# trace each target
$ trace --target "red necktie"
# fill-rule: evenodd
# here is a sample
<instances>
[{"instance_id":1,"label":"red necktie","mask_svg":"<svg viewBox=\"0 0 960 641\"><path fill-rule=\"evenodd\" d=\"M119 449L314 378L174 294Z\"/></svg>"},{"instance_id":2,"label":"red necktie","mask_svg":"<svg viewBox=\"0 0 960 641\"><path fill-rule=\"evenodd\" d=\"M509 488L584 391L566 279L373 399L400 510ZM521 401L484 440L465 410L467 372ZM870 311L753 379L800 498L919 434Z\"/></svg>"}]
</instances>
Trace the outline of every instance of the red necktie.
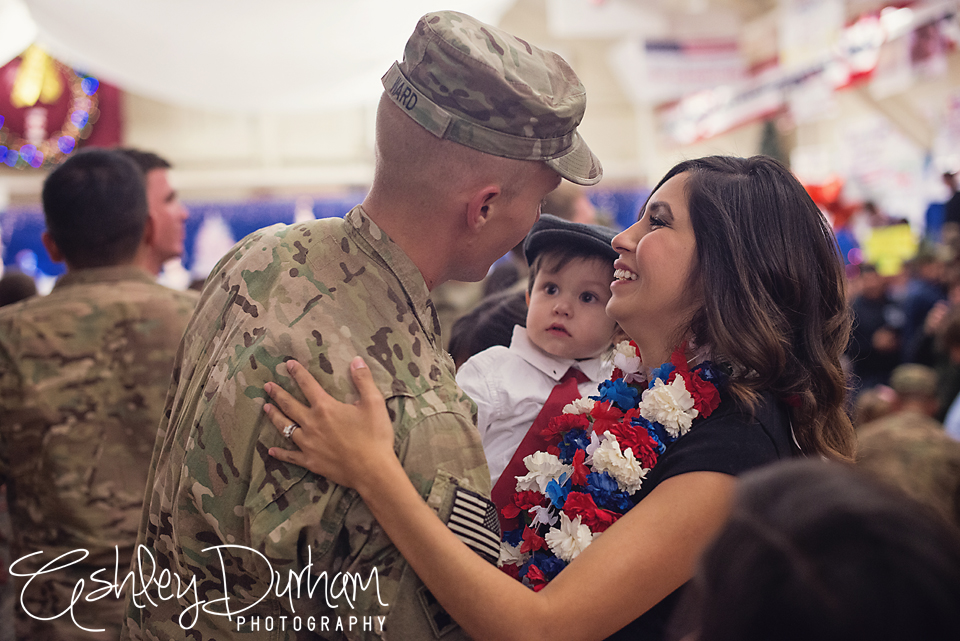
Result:
<instances>
[{"instance_id":1,"label":"red necktie","mask_svg":"<svg viewBox=\"0 0 960 641\"><path fill-rule=\"evenodd\" d=\"M571 367L554 387L538 415L527 432L510 461L501 474L491 493L491 499L496 507L501 526L501 531L506 532L515 528L516 524L511 520L507 520L501 512L504 507L511 504L516 487L516 477L525 475L527 471L523 461L525 457L539 451L546 451L548 443L541 435L541 431L548 426L550 419L561 414L563 407L581 397L577 386L590 379L577 368Z\"/></svg>"}]
</instances>

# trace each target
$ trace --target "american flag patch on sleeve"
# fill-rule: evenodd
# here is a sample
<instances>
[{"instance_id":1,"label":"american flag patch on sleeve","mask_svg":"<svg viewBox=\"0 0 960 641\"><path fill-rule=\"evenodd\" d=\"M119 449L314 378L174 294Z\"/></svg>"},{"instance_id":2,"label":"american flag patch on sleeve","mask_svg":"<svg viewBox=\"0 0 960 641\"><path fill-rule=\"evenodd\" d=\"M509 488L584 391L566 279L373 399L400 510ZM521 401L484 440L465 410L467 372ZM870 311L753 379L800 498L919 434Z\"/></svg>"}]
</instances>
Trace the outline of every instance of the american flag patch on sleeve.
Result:
<instances>
[{"instance_id":1,"label":"american flag patch on sleeve","mask_svg":"<svg viewBox=\"0 0 960 641\"><path fill-rule=\"evenodd\" d=\"M458 538L491 563L496 563L500 552L500 527L495 506L490 500L480 495L456 486L452 510L447 524L449 528Z\"/></svg>"}]
</instances>

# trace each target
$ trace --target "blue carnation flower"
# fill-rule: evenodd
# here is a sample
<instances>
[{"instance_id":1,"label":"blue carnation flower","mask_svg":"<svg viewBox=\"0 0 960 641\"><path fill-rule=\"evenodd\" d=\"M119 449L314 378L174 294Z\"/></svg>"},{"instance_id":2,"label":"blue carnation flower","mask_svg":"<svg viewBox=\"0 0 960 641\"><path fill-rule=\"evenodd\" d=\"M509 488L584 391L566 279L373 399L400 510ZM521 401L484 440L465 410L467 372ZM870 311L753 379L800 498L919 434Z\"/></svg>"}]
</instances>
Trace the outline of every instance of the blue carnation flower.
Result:
<instances>
[{"instance_id":1,"label":"blue carnation flower","mask_svg":"<svg viewBox=\"0 0 960 641\"><path fill-rule=\"evenodd\" d=\"M554 480L549 481L546 487L546 494L553 504L558 510L563 508L567 496L570 490L570 485L567 481L565 474L560 477L561 483Z\"/></svg>"},{"instance_id":2,"label":"blue carnation flower","mask_svg":"<svg viewBox=\"0 0 960 641\"><path fill-rule=\"evenodd\" d=\"M666 449L666 444L661 434L666 434L662 426L657 424L658 429L652 429L648 430L648 433L652 439L656 444L658 454L663 454ZM665 438L669 438L668 434Z\"/></svg>"},{"instance_id":3,"label":"blue carnation flower","mask_svg":"<svg viewBox=\"0 0 960 641\"><path fill-rule=\"evenodd\" d=\"M552 580L562 570L567 566L567 563L558 557L552 556L542 555L543 557L537 564L548 580Z\"/></svg>"},{"instance_id":4,"label":"blue carnation flower","mask_svg":"<svg viewBox=\"0 0 960 641\"><path fill-rule=\"evenodd\" d=\"M651 370L650 378L648 386L649 388L653 388L655 384L655 380L659 378L665 383L676 368L672 363L667 362L658 367Z\"/></svg>"},{"instance_id":5,"label":"blue carnation flower","mask_svg":"<svg viewBox=\"0 0 960 641\"><path fill-rule=\"evenodd\" d=\"M599 396L592 396L589 398L601 402L610 401L614 407L616 407L622 411L626 411L633 408L637 405L639 397L639 391L626 383L621 379L616 380L608 380L604 381L598 386Z\"/></svg>"},{"instance_id":6,"label":"blue carnation flower","mask_svg":"<svg viewBox=\"0 0 960 641\"><path fill-rule=\"evenodd\" d=\"M719 367L710 361L705 361L692 369L705 381L718 386L722 385L726 378L726 373Z\"/></svg>"},{"instance_id":7,"label":"blue carnation flower","mask_svg":"<svg viewBox=\"0 0 960 641\"><path fill-rule=\"evenodd\" d=\"M520 567L518 573L521 579L525 577L531 566L535 566L539 568L548 580L553 579L560 571L566 567L567 563L556 557L552 553L548 553L541 551L535 551Z\"/></svg>"},{"instance_id":8,"label":"blue carnation flower","mask_svg":"<svg viewBox=\"0 0 960 641\"><path fill-rule=\"evenodd\" d=\"M591 491L595 489L598 491L607 492L617 491L619 489L616 480L611 477L607 472L592 472L588 474L588 486Z\"/></svg>"},{"instance_id":9,"label":"blue carnation flower","mask_svg":"<svg viewBox=\"0 0 960 641\"><path fill-rule=\"evenodd\" d=\"M599 473L589 473L587 491L591 494L596 504L602 508L623 513L630 509L632 504L627 495L621 491L615 479L605 472Z\"/></svg>"},{"instance_id":10,"label":"blue carnation flower","mask_svg":"<svg viewBox=\"0 0 960 641\"><path fill-rule=\"evenodd\" d=\"M522 541L522 537L525 526L521 525L521 526L513 530L506 532L502 535L502 540L512 546L516 546L520 545Z\"/></svg>"},{"instance_id":11,"label":"blue carnation flower","mask_svg":"<svg viewBox=\"0 0 960 641\"><path fill-rule=\"evenodd\" d=\"M561 461L570 465L577 450L585 450L590 443L590 440L585 430L579 428L575 428L565 433L562 440L558 446L560 452L559 457Z\"/></svg>"},{"instance_id":12,"label":"blue carnation flower","mask_svg":"<svg viewBox=\"0 0 960 641\"><path fill-rule=\"evenodd\" d=\"M653 440L657 442L659 451L661 454L665 450L667 445L672 444L677 439L670 434L663 425L655 422L649 422L647 428L648 433Z\"/></svg>"}]
</instances>

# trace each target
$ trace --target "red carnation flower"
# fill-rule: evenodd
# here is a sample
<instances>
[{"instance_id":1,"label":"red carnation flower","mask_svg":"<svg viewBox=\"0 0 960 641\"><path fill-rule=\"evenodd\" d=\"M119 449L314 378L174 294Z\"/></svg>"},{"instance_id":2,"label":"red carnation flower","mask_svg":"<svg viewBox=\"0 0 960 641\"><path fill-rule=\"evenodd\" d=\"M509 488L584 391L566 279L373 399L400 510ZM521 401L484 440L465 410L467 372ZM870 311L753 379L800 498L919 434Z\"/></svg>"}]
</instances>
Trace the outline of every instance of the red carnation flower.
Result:
<instances>
[{"instance_id":1,"label":"red carnation flower","mask_svg":"<svg viewBox=\"0 0 960 641\"><path fill-rule=\"evenodd\" d=\"M513 503L503 507L501 512L508 521L517 518L521 512L525 512L535 506L546 506L549 499L538 492L530 491L521 491L515 493L512 499Z\"/></svg>"},{"instance_id":2,"label":"red carnation flower","mask_svg":"<svg viewBox=\"0 0 960 641\"><path fill-rule=\"evenodd\" d=\"M579 414L561 414L550 419L548 426L541 430L540 435L549 443L559 443L562 437L562 434L573 429L587 429L589 426L589 421L585 415Z\"/></svg>"},{"instance_id":3,"label":"red carnation flower","mask_svg":"<svg viewBox=\"0 0 960 641\"><path fill-rule=\"evenodd\" d=\"M521 553L534 552L541 549L548 549L548 546L544 538L540 536L537 532L529 527L525 527L522 537Z\"/></svg>"},{"instance_id":4,"label":"red carnation flower","mask_svg":"<svg viewBox=\"0 0 960 641\"><path fill-rule=\"evenodd\" d=\"M649 469L655 465L659 455L656 442L649 434L645 428L625 421L606 430L615 435L622 451L630 448L635 456L643 467Z\"/></svg>"},{"instance_id":5,"label":"red carnation flower","mask_svg":"<svg viewBox=\"0 0 960 641\"><path fill-rule=\"evenodd\" d=\"M720 396L715 385L702 379L697 372L692 372L685 376L685 383L694 400L694 408L698 411L700 416L705 417L709 416L720 404Z\"/></svg>"},{"instance_id":6,"label":"red carnation flower","mask_svg":"<svg viewBox=\"0 0 960 641\"><path fill-rule=\"evenodd\" d=\"M608 401L595 403L590 415L594 418L593 429L597 434L602 434L613 425L619 423L623 418L623 413L618 409L612 406L612 402Z\"/></svg>"},{"instance_id":7,"label":"red carnation flower","mask_svg":"<svg viewBox=\"0 0 960 641\"><path fill-rule=\"evenodd\" d=\"M623 412L617 408L613 406L611 401L596 402L590 412L590 415L596 420L608 420L617 421L621 420L623 416Z\"/></svg>"},{"instance_id":8,"label":"red carnation flower","mask_svg":"<svg viewBox=\"0 0 960 641\"><path fill-rule=\"evenodd\" d=\"M521 511L516 505L507 505L502 508L501 513L505 518L506 520L510 521L518 517Z\"/></svg>"},{"instance_id":9,"label":"red carnation flower","mask_svg":"<svg viewBox=\"0 0 960 641\"><path fill-rule=\"evenodd\" d=\"M537 592L543 589L547 585L547 580L542 571L536 565L530 565L525 577L532 588Z\"/></svg>"},{"instance_id":10,"label":"red carnation flower","mask_svg":"<svg viewBox=\"0 0 960 641\"><path fill-rule=\"evenodd\" d=\"M573 459L573 473L571 479L572 485L587 485L587 476L589 473L589 469L585 466L584 462L586 454L584 450L578 449L575 453Z\"/></svg>"},{"instance_id":11,"label":"red carnation flower","mask_svg":"<svg viewBox=\"0 0 960 641\"><path fill-rule=\"evenodd\" d=\"M675 366L675 371L685 374L689 369L684 344L681 343L672 353L670 359L671 364Z\"/></svg>"},{"instance_id":12,"label":"red carnation flower","mask_svg":"<svg viewBox=\"0 0 960 641\"><path fill-rule=\"evenodd\" d=\"M548 506L548 498L536 491L520 491L515 494L513 499L515 504L521 509L525 511L536 506Z\"/></svg>"},{"instance_id":13,"label":"red carnation flower","mask_svg":"<svg viewBox=\"0 0 960 641\"><path fill-rule=\"evenodd\" d=\"M579 492L570 492L567 496L564 506L563 511L571 520L581 516L581 522L586 525L595 533L603 532L618 519L620 515L598 507L595 503L591 495Z\"/></svg>"}]
</instances>

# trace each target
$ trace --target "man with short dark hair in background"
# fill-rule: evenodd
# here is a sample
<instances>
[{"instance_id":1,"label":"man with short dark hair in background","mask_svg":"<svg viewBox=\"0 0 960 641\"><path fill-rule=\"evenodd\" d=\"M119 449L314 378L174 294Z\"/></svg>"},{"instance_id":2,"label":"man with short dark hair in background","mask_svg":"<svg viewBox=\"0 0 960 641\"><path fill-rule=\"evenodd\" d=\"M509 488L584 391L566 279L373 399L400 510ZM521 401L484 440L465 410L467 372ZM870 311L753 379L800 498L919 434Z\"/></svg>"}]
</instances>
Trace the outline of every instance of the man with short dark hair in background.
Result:
<instances>
[{"instance_id":1,"label":"man with short dark hair in background","mask_svg":"<svg viewBox=\"0 0 960 641\"><path fill-rule=\"evenodd\" d=\"M138 258L138 265L156 275L160 274L166 261L180 257L184 250L185 231L184 226L188 216L188 212L179 199L179 195L170 184L168 170L173 167L167 160L154 153L128 148L118 150L136 163L144 175L149 214L152 224L144 239L145 249Z\"/></svg>"},{"instance_id":2,"label":"man with short dark hair in background","mask_svg":"<svg viewBox=\"0 0 960 641\"><path fill-rule=\"evenodd\" d=\"M48 296L29 299L0 309L0 482L7 482L13 537L11 573L27 574L62 555L55 572L17 577L16 638L69 640L118 639L124 602L96 580L113 581L116 567L122 578L133 555L149 464L177 347L196 300L195 292L178 292L157 284L153 275L137 265L149 249L143 240L152 228L142 174L130 159L116 151L90 150L71 157L45 180L42 195L46 226L41 239L54 261L66 263L67 271Z\"/></svg>"}]
</instances>

